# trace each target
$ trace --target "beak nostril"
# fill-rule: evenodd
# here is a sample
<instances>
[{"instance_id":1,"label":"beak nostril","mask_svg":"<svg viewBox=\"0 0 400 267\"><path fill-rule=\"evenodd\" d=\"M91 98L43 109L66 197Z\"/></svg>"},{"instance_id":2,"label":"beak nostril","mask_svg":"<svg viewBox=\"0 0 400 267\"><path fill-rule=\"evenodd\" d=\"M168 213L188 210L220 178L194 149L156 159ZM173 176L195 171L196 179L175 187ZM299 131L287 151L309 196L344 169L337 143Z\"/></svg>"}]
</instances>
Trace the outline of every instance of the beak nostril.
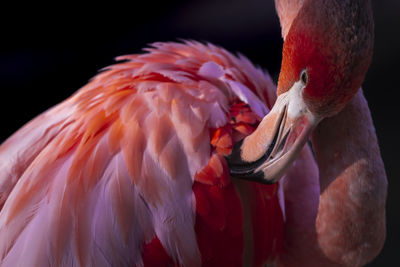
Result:
<instances>
[{"instance_id":1,"label":"beak nostril","mask_svg":"<svg viewBox=\"0 0 400 267\"><path fill-rule=\"evenodd\" d=\"M295 83L289 91L279 95L271 111L262 121L256 131L242 142L235 144L231 156L226 157L231 176L241 179L251 180L263 183L273 183L279 180L289 168L306 142L312 130L319 123L319 118L312 114L299 94L304 87L301 81Z\"/></svg>"},{"instance_id":2,"label":"beak nostril","mask_svg":"<svg viewBox=\"0 0 400 267\"><path fill-rule=\"evenodd\" d=\"M278 148L277 152L282 151L286 145L286 142L288 138L290 131L291 130L288 130L282 139L282 140Z\"/></svg>"}]
</instances>

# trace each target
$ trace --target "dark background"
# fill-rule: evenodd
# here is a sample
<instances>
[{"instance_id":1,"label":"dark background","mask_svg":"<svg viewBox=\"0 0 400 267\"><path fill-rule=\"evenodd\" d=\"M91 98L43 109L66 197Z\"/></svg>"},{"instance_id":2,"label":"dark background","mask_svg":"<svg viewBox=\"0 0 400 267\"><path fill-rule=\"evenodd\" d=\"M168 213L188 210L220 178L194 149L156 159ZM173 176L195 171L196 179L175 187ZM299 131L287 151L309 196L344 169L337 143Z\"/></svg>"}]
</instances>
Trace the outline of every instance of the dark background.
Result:
<instances>
[{"instance_id":1,"label":"dark background","mask_svg":"<svg viewBox=\"0 0 400 267\"><path fill-rule=\"evenodd\" d=\"M113 63L113 57L123 54L138 53L152 41L172 41L182 38L208 41L226 48L232 52L240 52L246 55L256 64L268 69L275 81L279 73L282 43L278 18L275 13L273 0L209 0L187 1L169 0L162 3L157 2L122 4L98 3L90 7L75 6L65 4L41 6L37 4L28 6L20 2L10 7L2 6L0 17L0 111L1 117L0 142L4 140L24 124L35 116L66 98L83 85L102 68ZM400 248L400 218L398 208L400 197L398 193L400 165L398 159L399 144L396 139L399 119L398 104L400 45L399 27L400 23L400 1L381 0L373 1L376 30L375 52L372 64L363 86L374 119L389 182L389 191L387 207L387 219L388 223L387 240L382 252L375 261L367 266L393 266Z\"/></svg>"}]
</instances>

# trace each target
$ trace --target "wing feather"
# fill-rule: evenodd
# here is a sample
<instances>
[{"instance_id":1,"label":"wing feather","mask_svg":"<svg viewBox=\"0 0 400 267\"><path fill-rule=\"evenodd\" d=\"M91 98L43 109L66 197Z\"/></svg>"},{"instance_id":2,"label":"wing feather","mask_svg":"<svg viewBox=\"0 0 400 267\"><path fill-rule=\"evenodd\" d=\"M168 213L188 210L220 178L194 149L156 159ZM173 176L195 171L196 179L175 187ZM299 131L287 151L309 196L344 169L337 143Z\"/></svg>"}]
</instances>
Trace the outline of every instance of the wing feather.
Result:
<instances>
[{"instance_id":1,"label":"wing feather","mask_svg":"<svg viewBox=\"0 0 400 267\"><path fill-rule=\"evenodd\" d=\"M126 62L109 67L67 100L33 120L6 141L0 148L0 206L4 205L0 214L0 261L2 266L12 266L28 264L70 266L76 265L111 266L143 265L142 252L146 244L160 243L172 261L180 265L199 266L201 259L194 228L196 203L192 188L195 176L207 165L212 154L210 143L210 130L223 126L228 122L229 106L232 101L241 98L240 94L246 94L248 105L266 113L266 106L257 99L264 99L268 84L263 76L243 58L236 58L218 47L194 42L182 43L155 43L147 54L119 57ZM229 84L233 81L243 86L240 93L234 91ZM217 76L207 75L210 66L220 71ZM255 72L252 77L258 81L250 82L245 73ZM241 63L247 64L246 70L238 71Z\"/></svg>"}]
</instances>

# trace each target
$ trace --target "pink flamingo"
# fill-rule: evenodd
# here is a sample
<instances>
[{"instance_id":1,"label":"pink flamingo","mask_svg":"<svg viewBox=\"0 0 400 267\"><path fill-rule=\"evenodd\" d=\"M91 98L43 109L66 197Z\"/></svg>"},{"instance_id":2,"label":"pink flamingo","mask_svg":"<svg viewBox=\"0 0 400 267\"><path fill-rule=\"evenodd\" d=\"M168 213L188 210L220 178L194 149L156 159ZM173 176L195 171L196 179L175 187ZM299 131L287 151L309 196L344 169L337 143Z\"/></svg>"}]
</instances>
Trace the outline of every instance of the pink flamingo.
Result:
<instances>
[{"instance_id":1,"label":"pink flamingo","mask_svg":"<svg viewBox=\"0 0 400 267\"><path fill-rule=\"evenodd\" d=\"M3 143L0 148L0 261L3 266L261 266L267 263L279 266L361 266L372 260L379 253L385 238L385 206L387 182L368 106L360 88L371 59L373 43L373 25L370 1L361 0L325 1L301 0L275 0L284 39L282 66L275 98L275 88L269 76L253 66L246 58L234 56L219 47L192 42L178 43L156 43L144 54L118 57L122 62L108 68L68 99L34 119ZM315 157L306 143L310 136Z\"/></svg>"}]
</instances>

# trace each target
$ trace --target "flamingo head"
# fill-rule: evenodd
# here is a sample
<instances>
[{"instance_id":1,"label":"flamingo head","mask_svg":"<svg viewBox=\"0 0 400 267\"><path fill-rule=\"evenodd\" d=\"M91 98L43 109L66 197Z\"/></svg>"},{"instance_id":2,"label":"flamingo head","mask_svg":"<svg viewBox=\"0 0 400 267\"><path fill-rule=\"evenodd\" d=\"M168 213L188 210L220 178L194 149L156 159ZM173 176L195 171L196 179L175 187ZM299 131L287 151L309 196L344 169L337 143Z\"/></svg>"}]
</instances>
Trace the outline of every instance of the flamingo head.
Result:
<instances>
[{"instance_id":1,"label":"flamingo head","mask_svg":"<svg viewBox=\"0 0 400 267\"><path fill-rule=\"evenodd\" d=\"M271 111L265 116L255 132L234 146L232 154L228 159L231 175L235 177L254 180L265 183L273 183L280 179L289 167L308 140L311 133L324 118L333 116L342 110L359 89L364 78L372 57L373 41L373 28L372 13L369 1L354 0L352 1L305 1L292 23L284 43L282 64L278 82L277 93L278 97Z\"/></svg>"}]
</instances>

